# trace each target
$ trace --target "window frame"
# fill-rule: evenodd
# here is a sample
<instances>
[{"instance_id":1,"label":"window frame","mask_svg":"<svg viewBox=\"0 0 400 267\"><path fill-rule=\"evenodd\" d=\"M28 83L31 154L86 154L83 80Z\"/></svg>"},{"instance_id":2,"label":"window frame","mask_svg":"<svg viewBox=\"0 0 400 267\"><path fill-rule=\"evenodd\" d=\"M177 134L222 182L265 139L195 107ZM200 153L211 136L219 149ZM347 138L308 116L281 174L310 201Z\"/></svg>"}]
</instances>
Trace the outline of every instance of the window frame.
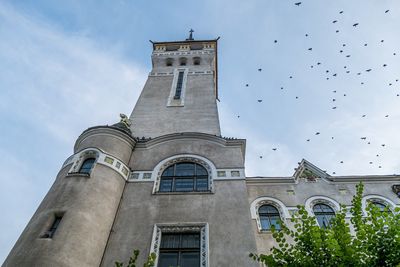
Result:
<instances>
[{"instance_id":1,"label":"window frame","mask_svg":"<svg viewBox=\"0 0 400 267\"><path fill-rule=\"evenodd\" d=\"M200 267L200 263L201 257L200 258L201 248L201 237L199 232L178 232L174 233L167 233L161 234L161 241L159 251L158 262L158 266L160 266L160 261L163 253L173 253L177 254L177 266L181 266L182 264L182 254L189 253L198 253L198 267ZM178 247L170 248L163 248L163 237L166 235L174 235L179 236ZM197 235L198 237L198 242L197 247L190 247L186 248L182 246L183 236L186 235Z\"/></svg>"},{"instance_id":2,"label":"window frame","mask_svg":"<svg viewBox=\"0 0 400 267\"><path fill-rule=\"evenodd\" d=\"M328 228L331 226L330 222L332 219L333 218L327 219L328 214L329 215L333 215L334 218L336 215L335 209L330 206L329 204L321 202L315 202L317 203L313 204L312 209L313 213L319 227L324 228ZM316 212L315 209L318 205L327 207L331 210L329 212L319 211ZM319 222L318 218L321 218L321 215L323 219L326 219L327 223L327 225L321 225Z\"/></svg>"},{"instance_id":3,"label":"window frame","mask_svg":"<svg viewBox=\"0 0 400 267\"><path fill-rule=\"evenodd\" d=\"M209 192L211 191L209 182L210 176L209 172L208 172L206 167L198 163L189 161L180 161L182 162L177 162L170 165L162 171L160 178L160 184L157 192L164 193L194 193ZM177 175L176 170L177 172L177 166L181 164L193 164L194 168L193 175ZM181 181L186 179L192 181L192 190L177 190L177 181ZM206 179L207 188L204 190L198 190L198 180ZM170 188L167 190L163 190L163 181L170 181ZM206 173L206 175L198 175L198 168L201 167ZM167 170L173 167L172 175L163 175Z\"/></svg>"},{"instance_id":4,"label":"window frame","mask_svg":"<svg viewBox=\"0 0 400 267\"><path fill-rule=\"evenodd\" d=\"M85 158L79 168L78 173L83 174L85 174L90 175L90 174L92 171L96 163L96 160L98 160L94 157L88 157L86 158ZM92 161L91 166L90 164L90 168L86 168L85 165L88 161ZM85 170L87 169L87 171L86 171L82 171L84 168L85 167Z\"/></svg>"},{"instance_id":5,"label":"window frame","mask_svg":"<svg viewBox=\"0 0 400 267\"><path fill-rule=\"evenodd\" d=\"M274 217L279 219L279 222L283 224L283 222L280 211L279 210L276 206L271 203L263 203L257 208L258 216L260 224L260 230L264 232L268 232L272 231L272 226L275 226L275 230L279 231L281 230L281 226L277 224L273 223L272 224L271 218ZM260 209L263 207L267 207L267 206L271 207L277 212L272 213L266 212L260 212ZM268 220L268 224L271 226L268 228L263 228L263 221L262 217L264 217Z\"/></svg>"}]
</instances>

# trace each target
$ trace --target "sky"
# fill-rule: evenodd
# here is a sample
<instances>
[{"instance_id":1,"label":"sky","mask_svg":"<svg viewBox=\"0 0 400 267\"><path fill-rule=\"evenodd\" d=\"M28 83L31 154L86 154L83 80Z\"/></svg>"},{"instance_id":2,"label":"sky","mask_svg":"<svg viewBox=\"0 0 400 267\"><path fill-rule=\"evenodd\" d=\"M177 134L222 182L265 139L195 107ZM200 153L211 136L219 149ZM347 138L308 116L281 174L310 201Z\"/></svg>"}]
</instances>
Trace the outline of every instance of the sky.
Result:
<instances>
[{"instance_id":1,"label":"sky","mask_svg":"<svg viewBox=\"0 0 400 267\"><path fill-rule=\"evenodd\" d=\"M258 0L243 1L229 0L179 1L16 1L0 0L0 119L2 127L0 142L0 250L0 263L5 258L52 184L63 162L72 154L74 142L81 132L91 126L116 123L120 113L130 114L151 69L151 45L149 41L169 41L186 39L190 28L194 28L194 39L213 39L220 36L218 53L219 87L219 112L223 137L246 138L246 176L291 176L298 162L304 158L333 175L400 174L400 168L400 39L400 2L396 0L337 0L333 1L305 0L298 6L289 0Z\"/></svg>"}]
</instances>

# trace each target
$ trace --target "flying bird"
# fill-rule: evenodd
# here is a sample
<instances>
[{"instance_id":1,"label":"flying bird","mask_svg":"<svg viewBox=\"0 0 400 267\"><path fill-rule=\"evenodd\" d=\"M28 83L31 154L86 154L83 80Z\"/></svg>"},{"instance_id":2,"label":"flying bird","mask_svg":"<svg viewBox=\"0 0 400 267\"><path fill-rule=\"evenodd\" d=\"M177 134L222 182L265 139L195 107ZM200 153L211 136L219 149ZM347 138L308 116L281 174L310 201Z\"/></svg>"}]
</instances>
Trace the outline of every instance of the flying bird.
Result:
<instances>
[{"instance_id":1,"label":"flying bird","mask_svg":"<svg viewBox=\"0 0 400 267\"><path fill-rule=\"evenodd\" d=\"M345 163L342 161L340 161L340 163Z\"/></svg>"},{"instance_id":2,"label":"flying bird","mask_svg":"<svg viewBox=\"0 0 400 267\"><path fill-rule=\"evenodd\" d=\"M339 30L336 30L336 33L339 33Z\"/></svg>"},{"instance_id":3,"label":"flying bird","mask_svg":"<svg viewBox=\"0 0 400 267\"><path fill-rule=\"evenodd\" d=\"M387 65L388 64L383 64L383 67L386 67Z\"/></svg>"},{"instance_id":4,"label":"flying bird","mask_svg":"<svg viewBox=\"0 0 400 267\"><path fill-rule=\"evenodd\" d=\"M263 100L258 100L259 103L263 102L261 101Z\"/></svg>"},{"instance_id":5,"label":"flying bird","mask_svg":"<svg viewBox=\"0 0 400 267\"><path fill-rule=\"evenodd\" d=\"M337 109L337 107L335 106L333 107L331 108L333 109Z\"/></svg>"},{"instance_id":6,"label":"flying bird","mask_svg":"<svg viewBox=\"0 0 400 267\"><path fill-rule=\"evenodd\" d=\"M364 46L367 46L367 43L365 43Z\"/></svg>"},{"instance_id":7,"label":"flying bird","mask_svg":"<svg viewBox=\"0 0 400 267\"><path fill-rule=\"evenodd\" d=\"M359 23L355 23L354 22L353 27L355 27L359 25Z\"/></svg>"},{"instance_id":8,"label":"flying bird","mask_svg":"<svg viewBox=\"0 0 400 267\"><path fill-rule=\"evenodd\" d=\"M273 151L276 151L278 149L276 148L272 148Z\"/></svg>"},{"instance_id":9,"label":"flying bird","mask_svg":"<svg viewBox=\"0 0 400 267\"><path fill-rule=\"evenodd\" d=\"M386 118L390 116L388 115L385 116Z\"/></svg>"},{"instance_id":10,"label":"flying bird","mask_svg":"<svg viewBox=\"0 0 400 267\"><path fill-rule=\"evenodd\" d=\"M244 85L247 87L249 87L249 84Z\"/></svg>"},{"instance_id":11,"label":"flying bird","mask_svg":"<svg viewBox=\"0 0 400 267\"><path fill-rule=\"evenodd\" d=\"M335 20L331 23L336 23L338 21L336 20Z\"/></svg>"},{"instance_id":12,"label":"flying bird","mask_svg":"<svg viewBox=\"0 0 400 267\"><path fill-rule=\"evenodd\" d=\"M386 10L385 13L388 13L389 11L390 10Z\"/></svg>"},{"instance_id":13,"label":"flying bird","mask_svg":"<svg viewBox=\"0 0 400 267\"><path fill-rule=\"evenodd\" d=\"M362 114L362 117L366 117L365 113L363 116Z\"/></svg>"},{"instance_id":14,"label":"flying bird","mask_svg":"<svg viewBox=\"0 0 400 267\"><path fill-rule=\"evenodd\" d=\"M369 72L373 69L367 69L366 72Z\"/></svg>"},{"instance_id":15,"label":"flying bird","mask_svg":"<svg viewBox=\"0 0 400 267\"><path fill-rule=\"evenodd\" d=\"M311 140L309 139L305 140L308 142Z\"/></svg>"},{"instance_id":16,"label":"flying bird","mask_svg":"<svg viewBox=\"0 0 400 267\"><path fill-rule=\"evenodd\" d=\"M318 61L317 65L321 65L320 61L319 63Z\"/></svg>"},{"instance_id":17,"label":"flying bird","mask_svg":"<svg viewBox=\"0 0 400 267\"><path fill-rule=\"evenodd\" d=\"M342 14L343 12L344 11L340 11L339 14Z\"/></svg>"},{"instance_id":18,"label":"flying bird","mask_svg":"<svg viewBox=\"0 0 400 267\"><path fill-rule=\"evenodd\" d=\"M381 42L382 43L385 41L382 39Z\"/></svg>"},{"instance_id":19,"label":"flying bird","mask_svg":"<svg viewBox=\"0 0 400 267\"><path fill-rule=\"evenodd\" d=\"M312 48L308 48L309 51L312 51Z\"/></svg>"},{"instance_id":20,"label":"flying bird","mask_svg":"<svg viewBox=\"0 0 400 267\"><path fill-rule=\"evenodd\" d=\"M385 147L385 144L380 145L383 147Z\"/></svg>"},{"instance_id":21,"label":"flying bird","mask_svg":"<svg viewBox=\"0 0 400 267\"><path fill-rule=\"evenodd\" d=\"M277 43L279 41L275 40L274 39L274 43Z\"/></svg>"},{"instance_id":22,"label":"flying bird","mask_svg":"<svg viewBox=\"0 0 400 267\"><path fill-rule=\"evenodd\" d=\"M261 72L262 70L263 69L259 68L258 71Z\"/></svg>"},{"instance_id":23,"label":"flying bird","mask_svg":"<svg viewBox=\"0 0 400 267\"><path fill-rule=\"evenodd\" d=\"M316 132L315 135L319 135L320 133L321 132Z\"/></svg>"},{"instance_id":24,"label":"flying bird","mask_svg":"<svg viewBox=\"0 0 400 267\"><path fill-rule=\"evenodd\" d=\"M300 6L302 3L303 2L296 2L295 5Z\"/></svg>"},{"instance_id":25,"label":"flying bird","mask_svg":"<svg viewBox=\"0 0 400 267\"><path fill-rule=\"evenodd\" d=\"M352 55L347 55L345 56L349 58L351 56Z\"/></svg>"},{"instance_id":26,"label":"flying bird","mask_svg":"<svg viewBox=\"0 0 400 267\"><path fill-rule=\"evenodd\" d=\"M262 157L264 156L259 156L260 159L264 158Z\"/></svg>"},{"instance_id":27,"label":"flying bird","mask_svg":"<svg viewBox=\"0 0 400 267\"><path fill-rule=\"evenodd\" d=\"M366 137L361 137L362 140L366 140Z\"/></svg>"}]
</instances>

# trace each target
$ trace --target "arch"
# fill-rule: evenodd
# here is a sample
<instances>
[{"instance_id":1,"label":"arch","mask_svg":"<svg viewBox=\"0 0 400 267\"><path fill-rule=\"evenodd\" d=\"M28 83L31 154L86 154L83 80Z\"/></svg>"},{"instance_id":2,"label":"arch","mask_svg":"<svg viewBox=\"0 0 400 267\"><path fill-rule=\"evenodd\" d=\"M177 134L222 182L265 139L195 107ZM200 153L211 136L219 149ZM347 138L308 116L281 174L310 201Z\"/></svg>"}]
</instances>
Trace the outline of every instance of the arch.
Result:
<instances>
[{"instance_id":1,"label":"arch","mask_svg":"<svg viewBox=\"0 0 400 267\"><path fill-rule=\"evenodd\" d=\"M200 57L194 57L193 60L193 65L200 65L201 59Z\"/></svg>"},{"instance_id":2,"label":"arch","mask_svg":"<svg viewBox=\"0 0 400 267\"><path fill-rule=\"evenodd\" d=\"M255 220L259 231L264 231L267 229L263 229L261 222L260 216L259 215L259 211L260 207L269 205L272 206L278 210L280 216L281 222L285 223L286 218L287 219L292 217L291 216L286 206L280 200L270 197L260 197L256 199L250 204L250 208L251 218Z\"/></svg>"},{"instance_id":3,"label":"arch","mask_svg":"<svg viewBox=\"0 0 400 267\"><path fill-rule=\"evenodd\" d=\"M186 66L187 64L187 58L186 57L183 57L179 58L179 65L182 66Z\"/></svg>"},{"instance_id":4,"label":"arch","mask_svg":"<svg viewBox=\"0 0 400 267\"><path fill-rule=\"evenodd\" d=\"M340 212L340 204L335 200L325 196L315 196L308 198L305 203L305 208L310 215L314 215L313 207L317 204L321 203L327 205L335 211L333 212L337 213L339 210Z\"/></svg>"},{"instance_id":5,"label":"arch","mask_svg":"<svg viewBox=\"0 0 400 267\"><path fill-rule=\"evenodd\" d=\"M91 169L93 169L94 165L96 164L97 160L102 152L99 150L95 148L88 148L81 151L74 156L75 158L74 162L69 172L70 173L76 173L80 172L81 168L87 159L94 159L93 165Z\"/></svg>"},{"instance_id":6,"label":"arch","mask_svg":"<svg viewBox=\"0 0 400 267\"><path fill-rule=\"evenodd\" d=\"M165 62L166 62L166 66L173 66L173 62L174 62L173 58L167 58Z\"/></svg>"},{"instance_id":7,"label":"arch","mask_svg":"<svg viewBox=\"0 0 400 267\"><path fill-rule=\"evenodd\" d=\"M209 191L213 192L213 178L217 176L217 171L215 166L213 162L204 157L192 154L179 154L181 155L176 155L165 159L158 163L153 170L153 174L156 177L153 189L153 193L159 192L161 177L162 173L170 166L177 163L184 162L191 162L196 163L200 165L205 168L208 174L208 180L209 186L208 184Z\"/></svg>"},{"instance_id":8,"label":"arch","mask_svg":"<svg viewBox=\"0 0 400 267\"><path fill-rule=\"evenodd\" d=\"M391 212L394 212L395 207L396 209L396 205L394 202L387 198L379 195L374 195L370 194L372 195L367 195L362 198L362 209L364 213L364 215L367 215L366 209L367 205L367 202L374 202L387 206Z\"/></svg>"}]
</instances>

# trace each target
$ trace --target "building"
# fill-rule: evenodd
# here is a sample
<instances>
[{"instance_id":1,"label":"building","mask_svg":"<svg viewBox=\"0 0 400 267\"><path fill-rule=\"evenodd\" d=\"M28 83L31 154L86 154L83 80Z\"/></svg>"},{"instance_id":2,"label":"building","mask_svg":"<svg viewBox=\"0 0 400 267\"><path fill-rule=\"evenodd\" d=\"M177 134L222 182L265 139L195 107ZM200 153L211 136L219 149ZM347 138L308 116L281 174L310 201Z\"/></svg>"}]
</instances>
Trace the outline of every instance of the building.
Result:
<instances>
[{"instance_id":1,"label":"building","mask_svg":"<svg viewBox=\"0 0 400 267\"><path fill-rule=\"evenodd\" d=\"M267 252L273 244L270 228L280 220L287 224L299 204L305 205L311 214L315 215L319 224L324 228L339 207L339 202L349 206L357 183L362 180L365 185L364 205L369 201L382 206L399 207L400 176L394 175L380 176L332 176L305 160L301 160L292 177L246 177L244 164L246 140L221 137L217 106L218 93L217 40L193 40L192 33L186 41L166 42L153 42L152 68L142 92L130 117L121 115L121 121L111 126L98 126L87 129L78 138L75 144L73 155L66 160L49 191L11 251L3 266L113 266L115 261L127 260L135 248L141 250L140 261L144 260L151 251L157 254L157 266L206 267L250 267L259 265L248 258L249 252Z\"/></svg>"}]
</instances>

